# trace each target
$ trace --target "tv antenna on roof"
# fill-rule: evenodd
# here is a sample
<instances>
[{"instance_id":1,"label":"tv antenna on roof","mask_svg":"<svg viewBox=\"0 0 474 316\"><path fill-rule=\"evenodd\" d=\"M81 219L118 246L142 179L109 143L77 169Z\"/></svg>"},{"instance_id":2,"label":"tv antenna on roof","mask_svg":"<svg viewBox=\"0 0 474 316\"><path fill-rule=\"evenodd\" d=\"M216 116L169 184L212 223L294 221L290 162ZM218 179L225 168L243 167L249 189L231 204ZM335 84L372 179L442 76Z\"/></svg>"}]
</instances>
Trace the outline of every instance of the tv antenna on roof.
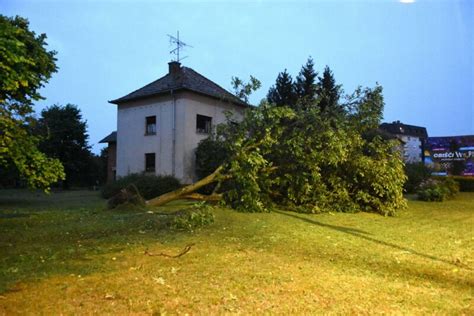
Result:
<instances>
[{"instance_id":1,"label":"tv antenna on roof","mask_svg":"<svg viewBox=\"0 0 474 316\"><path fill-rule=\"evenodd\" d=\"M175 46L177 47L170 51L170 54L173 54L177 56L175 61L180 62L180 60L182 60L188 57L189 56L186 56L182 58L180 58L180 50L184 49L184 47L189 47L193 48L194 47L185 43L179 39L179 31L177 31L177 35L176 37L168 34L167 36L169 37L170 41L170 45L177 45Z\"/></svg>"}]
</instances>

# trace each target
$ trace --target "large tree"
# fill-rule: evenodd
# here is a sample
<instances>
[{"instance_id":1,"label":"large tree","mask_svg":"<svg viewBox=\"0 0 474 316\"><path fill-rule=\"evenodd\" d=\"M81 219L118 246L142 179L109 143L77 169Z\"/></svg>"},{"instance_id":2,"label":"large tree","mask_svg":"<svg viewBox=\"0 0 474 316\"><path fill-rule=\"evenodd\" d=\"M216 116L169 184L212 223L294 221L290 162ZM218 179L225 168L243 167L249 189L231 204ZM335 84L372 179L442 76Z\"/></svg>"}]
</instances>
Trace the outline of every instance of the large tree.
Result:
<instances>
[{"instance_id":1,"label":"large tree","mask_svg":"<svg viewBox=\"0 0 474 316\"><path fill-rule=\"evenodd\" d=\"M41 151L52 157L59 159L64 166L66 177L63 183L63 187L67 189L71 184L76 185L89 185L94 183L97 179L93 179L94 175L98 173L98 165L94 156L91 152L88 143L87 124L82 118L80 110L77 106L68 103L66 106L54 105L47 108L42 111L37 126L38 133L43 137L39 147Z\"/></svg>"},{"instance_id":2,"label":"large tree","mask_svg":"<svg viewBox=\"0 0 474 316\"><path fill-rule=\"evenodd\" d=\"M268 102L275 105L280 106L287 106L294 107L296 106L297 96L294 84L291 75L289 75L286 69L284 71L278 74L275 85L270 88L267 97Z\"/></svg>"},{"instance_id":3,"label":"large tree","mask_svg":"<svg viewBox=\"0 0 474 316\"><path fill-rule=\"evenodd\" d=\"M58 159L51 159L38 150L37 145L39 139L31 133L30 126L33 120L33 102L42 99L39 89L45 85L57 69L55 62L55 52L46 50L46 34L37 35L29 29L29 24L26 19L19 17L11 18L0 15L0 167L8 168L13 164L18 171L20 176L26 179L29 186L33 188L48 188L53 183L64 177L63 167Z\"/></svg>"},{"instance_id":4,"label":"large tree","mask_svg":"<svg viewBox=\"0 0 474 316\"><path fill-rule=\"evenodd\" d=\"M333 115L342 111L342 108L339 102L341 95L341 86L337 84L333 73L330 68L326 65L322 76L318 78L319 80L317 86L317 93L319 97L319 106L321 113Z\"/></svg>"},{"instance_id":5,"label":"large tree","mask_svg":"<svg viewBox=\"0 0 474 316\"><path fill-rule=\"evenodd\" d=\"M366 132L376 127L382 118L383 102L382 89L378 86L373 89L358 89L348 101L351 110L329 120L322 115L316 105L305 108L295 109L285 106L272 106L268 104L246 112L244 120L237 126L229 124L219 129L219 134L213 137L229 154L213 172L197 182L148 201L149 205L161 205L178 198L188 197L198 189L211 183L217 183L214 192L209 198L213 199L221 197L229 205L238 210L254 212L269 210L277 205L303 212L317 212L328 210L349 212L362 210L376 212L383 214L393 214L405 205L402 192L405 179L402 160L393 142L376 136L372 138L363 137ZM223 191L221 184L226 184Z\"/></svg>"},{"instance_id":6,"label":"large tree","mask_svg":"<svg viewBox=\"0 0 474 316\"><path fill-rule=\"evenodd\" d=\"M298 76L296 78L295 84L295 88L298 99L300 99L300 102L309 104L314 103L316 97L317 89L316 81L318 74L314 69L314 65L313 58L309 57L305 65L303 65Z\"/></svg>"}]
</instances>

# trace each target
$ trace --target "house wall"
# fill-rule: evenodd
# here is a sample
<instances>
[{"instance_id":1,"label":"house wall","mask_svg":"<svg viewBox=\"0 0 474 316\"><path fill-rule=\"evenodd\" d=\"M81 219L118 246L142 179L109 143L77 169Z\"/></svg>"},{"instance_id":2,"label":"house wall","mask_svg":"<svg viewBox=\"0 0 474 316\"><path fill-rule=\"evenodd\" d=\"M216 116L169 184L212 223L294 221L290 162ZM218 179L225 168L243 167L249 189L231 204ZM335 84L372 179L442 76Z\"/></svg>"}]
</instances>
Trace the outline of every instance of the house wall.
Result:
<instances>
[{"instance_id":1,"label":"house wall","mask_svg":"<svg viewBox=\"0 0 474 316\"><path fill-rule=\"evenodd\" d=\"M133 173L142 173L145 169L145 153L155 153L156 156L155 167L157 174L172 174L172 153L173 129L173 100L170 94L169 96L158 97L145 100L129 102L125 104L118 105L117 122L117 176L120 177ZM146 121L146 116L156 116L156 135L145 135Z\"/></svg>"},{"instance_id":2,"label":"house wall","mask_svg":"<svg viewBox=\"0 0 474 316\"><path fill-rule=\"evenodd\" d=\"M174 95L161 96L140 101L127 102L118 106L117 125L117 176L121 177L131 173L139 173L145 170L145 153L155 153L156 157L155 168L155 173L161 175L174 175L184 183L189 183L195 181L195 150L199 141L207 137L207 134L201 134L196 131L196 114L211 116L213 125L225 122L225 111L232 111L235 115L235 120L240 121L243 116L243 108L194 93L181 92ZM145 135L145 121L147 116L156 116L157 128L157 135ZM174 133L176 138L175 143L175 150L173 155L173 137ZM176 133L173 132L173 125L176 121Z\"/></svg>"},{"instance_id":3,"label":"house wall","mask_svg":"<svg viewBox=\"0 0 474 316\"><path fill-rule=\"evenodd\" d=\"M117 153L117 147L115 142L110 142L108 143L107 154L107 182L111 182L115 180L116 167Z\"/></svg>"},{"instance_id":4,"label":"house wall","mask_svg":"<svg viewBox=\"0 0 474 316\"><path fill-rule=\"evenodd\" d=\"M198 114L212 117L212 124L214 129L216 125L227 122L225 114L227 110L233 113L232 119L237 122L243 119L244 108L225 102L208 97L188 92L184 92L179 104L184 108L184 115L179 122L178 126L182 127L185 134L184 142L180 144L179 152L182 156L182 161L180 160L179 166L182 166L183 182L190 183L197 180L195 173L195 150L199 142L209 136L206 134L197 132L196 127L196 118Z\"/></svg>"}]
</instances>

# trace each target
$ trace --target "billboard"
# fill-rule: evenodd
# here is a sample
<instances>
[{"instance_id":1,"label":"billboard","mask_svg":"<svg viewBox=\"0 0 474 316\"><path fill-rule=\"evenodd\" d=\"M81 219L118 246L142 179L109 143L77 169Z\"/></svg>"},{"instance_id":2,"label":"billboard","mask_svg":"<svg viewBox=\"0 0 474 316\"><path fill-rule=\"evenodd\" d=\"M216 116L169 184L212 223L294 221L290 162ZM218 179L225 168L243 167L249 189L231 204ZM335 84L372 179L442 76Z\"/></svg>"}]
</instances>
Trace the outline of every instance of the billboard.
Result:
<instances>
[{"instance_id":1,"label":"billboard","mask_svg":"<svg viewBox=\"0 0 474 316\"><path fill-rule=\"evenodd\" d=\"M424 146L424 158L425 164L433 168L435 175L451 175L474 176L474 135L470 135L468 136L433 137L428 137Z\"/></svg>"}]
</instances>

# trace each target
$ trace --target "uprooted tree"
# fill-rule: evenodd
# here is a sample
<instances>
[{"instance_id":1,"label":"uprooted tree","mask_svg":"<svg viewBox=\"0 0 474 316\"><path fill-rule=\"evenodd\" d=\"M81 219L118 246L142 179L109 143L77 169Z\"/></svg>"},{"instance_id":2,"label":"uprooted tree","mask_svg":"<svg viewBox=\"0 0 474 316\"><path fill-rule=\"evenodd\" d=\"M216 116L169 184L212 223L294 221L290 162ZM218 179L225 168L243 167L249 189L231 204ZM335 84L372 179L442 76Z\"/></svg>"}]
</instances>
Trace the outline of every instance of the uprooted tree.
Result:
<instances>
[{"instance_id":1,"label":"uprooted tree","mask_svg":"<svg viewBox=\"0 0 474 316\"><path fill-rule=\"evenodd\" d=\"M221 199L228 205L238 210L250 212L268 211L277 205L302 212L341 211L345 212L368 211L391 215L406 204L402 194L404 181L403 162L394 141L384 139L375 132L381 120L384 105L381 86L370 89L358 88L352 95L347 96L343 105L344 111L333 113L330 117L322 114L318 103L322 98L315 98L314 106L292 107L264 104L247 112L242 122L238 124L226 124L218 127L216 133L210 137L227 151L227 156L213 172L192 184L149 200L147 205L156 206L165 204L173 200L188 197L202 187L214 183L215 187L211 195L199 197L203 199Z\"/></svg>"}]
</instances>

